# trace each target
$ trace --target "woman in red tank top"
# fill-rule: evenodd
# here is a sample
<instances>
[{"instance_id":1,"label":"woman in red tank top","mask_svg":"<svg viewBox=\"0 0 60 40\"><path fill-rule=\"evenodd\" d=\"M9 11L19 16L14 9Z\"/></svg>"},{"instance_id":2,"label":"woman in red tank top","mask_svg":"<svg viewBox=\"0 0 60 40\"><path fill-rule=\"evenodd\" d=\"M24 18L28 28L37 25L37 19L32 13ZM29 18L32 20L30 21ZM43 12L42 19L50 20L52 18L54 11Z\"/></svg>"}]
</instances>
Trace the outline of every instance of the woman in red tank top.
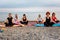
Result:
<instances>
[{"instance_id":1,"label":"woman in red tank top","mask_svg":"<svg viewBox=\"0 0 60 40\"><path fill-rule=\"evenodd\" d=\"M58 23L59 21L59 19L58 21L55 15L56 15L53 11L52 16L52 20L54 23Z\"/></svg>"}]
</instances>

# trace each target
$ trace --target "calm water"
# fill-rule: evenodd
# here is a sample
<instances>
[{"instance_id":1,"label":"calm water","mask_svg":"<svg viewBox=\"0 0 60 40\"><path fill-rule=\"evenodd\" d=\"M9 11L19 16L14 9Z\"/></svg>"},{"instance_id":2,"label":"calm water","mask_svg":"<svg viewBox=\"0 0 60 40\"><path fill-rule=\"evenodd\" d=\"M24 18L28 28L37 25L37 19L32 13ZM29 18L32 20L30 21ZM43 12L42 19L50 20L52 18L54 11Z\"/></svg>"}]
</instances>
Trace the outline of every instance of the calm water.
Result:
<instances>
[{"instance_id":1,"label":"calm water","mask_svg":"<svg viewBox=\"0 0 60 40\"><path fill-rule=\"evenodd\" d=\"M42 14L41 15L43 19L45 17L45 13L47 12L12 12L11 11L13 18L16 13L17 13L20 20L21 20L23 14L26 14L29 21L30 20L35 20L38 16L38 14ZM8 18L8 13L10 12L0 12L0 21L2 21L6 20L7 16ZM59 20L60 20L60 13L58 12L56 12L56 15Z\"/></svg>"}]
</instances>

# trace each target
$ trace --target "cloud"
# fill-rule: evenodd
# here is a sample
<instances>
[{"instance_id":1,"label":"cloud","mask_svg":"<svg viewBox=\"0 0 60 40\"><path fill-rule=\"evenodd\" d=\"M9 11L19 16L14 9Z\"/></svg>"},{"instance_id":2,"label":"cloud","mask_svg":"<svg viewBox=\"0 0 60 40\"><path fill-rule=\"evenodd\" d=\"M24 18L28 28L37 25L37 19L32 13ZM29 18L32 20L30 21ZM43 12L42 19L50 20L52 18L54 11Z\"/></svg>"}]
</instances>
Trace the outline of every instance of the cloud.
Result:
<instances>
[{"instance_id":1,"label":"cloud","mask_svg":"<svg viewBox=\"0 0 60 40\"><path fill-rule=\"evenodd\" d=\"M60 14L60 7L31 7L29 8L0 8L0 12L44 12L48 11L53 12L59 12Z\"/></svg>"},{"instance_id":2,"label":"cloud","mask_svg":"<svg viewBox=\"0 0 60 40\"><path fill-rule=\"evenodd\" d=\"M43 7L41 6L46 7L51 7L49 6L53 7L52 6L56 7L60 7L60 0L0 0L0 8L14 8L27 7Z\"/></svg>"}]
</instances>

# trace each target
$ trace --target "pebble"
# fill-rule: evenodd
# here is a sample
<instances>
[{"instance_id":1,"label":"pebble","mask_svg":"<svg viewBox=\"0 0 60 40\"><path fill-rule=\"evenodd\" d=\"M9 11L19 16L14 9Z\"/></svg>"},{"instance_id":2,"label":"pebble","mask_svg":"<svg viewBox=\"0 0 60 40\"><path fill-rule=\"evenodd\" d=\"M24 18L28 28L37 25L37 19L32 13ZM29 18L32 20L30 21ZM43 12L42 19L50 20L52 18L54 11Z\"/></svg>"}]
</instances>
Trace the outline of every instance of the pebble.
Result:
<instances>
[{"instance_id":1,"label":"pebble","mask_svg":"<svg viewBox=\"0 0 60 40\"><path fill-rule=\"evenodd\" d=\"M60 28L53 27L55 28L49 27L7 27L9 28L5 28L7 29L1 33L0 34L0 40L60 40Z\"/></svg>"}]
</instances>

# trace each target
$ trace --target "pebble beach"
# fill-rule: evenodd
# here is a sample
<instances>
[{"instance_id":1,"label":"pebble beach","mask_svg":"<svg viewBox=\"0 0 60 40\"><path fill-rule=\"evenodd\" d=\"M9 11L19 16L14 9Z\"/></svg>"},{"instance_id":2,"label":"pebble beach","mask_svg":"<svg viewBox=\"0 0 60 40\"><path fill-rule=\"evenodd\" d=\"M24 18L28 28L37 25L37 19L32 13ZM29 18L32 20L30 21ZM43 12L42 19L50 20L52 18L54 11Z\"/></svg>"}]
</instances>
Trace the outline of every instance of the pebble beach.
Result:
<instances>
[{"instance_id":1,"label":"pebble beach","mask_svg":"<svg viewBox=\"0 0 60 40\"><path fill-rule=\"evenodd\" d=\"M31 26L33 27L6 27L2 29L5 31L1 32L0 33L0 40L60 40L60 27L35 27Z\"/></svg>"}]
</instances>

